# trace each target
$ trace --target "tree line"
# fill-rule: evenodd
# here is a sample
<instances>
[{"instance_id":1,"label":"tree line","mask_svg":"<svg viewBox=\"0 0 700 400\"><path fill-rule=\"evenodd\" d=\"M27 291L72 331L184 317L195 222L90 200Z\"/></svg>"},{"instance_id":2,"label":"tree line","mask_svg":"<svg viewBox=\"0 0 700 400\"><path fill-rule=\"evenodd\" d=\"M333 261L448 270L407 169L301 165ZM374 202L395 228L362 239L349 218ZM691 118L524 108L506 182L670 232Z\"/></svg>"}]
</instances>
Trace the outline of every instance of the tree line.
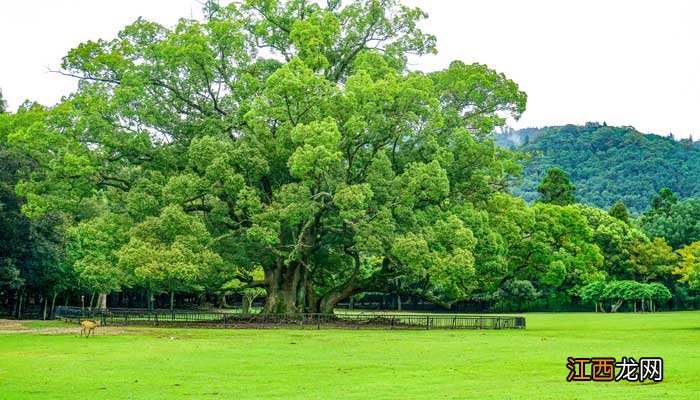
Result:
<instances>
[{"instance_id":1,"label":"tree line","mask_svg":"<svg viewBox=\"0 0 700 400\"><path fill-rule=\"evenodd\" d=\"M455 61L442 70L428 73L408 70L408 55L435 53L435 38L417 28L425 13L390 0L314 3L255 0L223 6L207 1L204 21L182 19L172 29L141 19L124 28L114 39L84 42L64 56L59 73L79 79L79 89L51 108L27 101L15 112L0 114L1 208L0 302L17 316L27 303L40 304L49 315L55 303L107 307L115 304L174 305L183 294L226 304L227 295L241 295L246 306L259 297L264 299L264 313L332 312L337 303L372 292L418 297L447 309L457 303L484 304L496 310L579 304L584 298L582 290L595 282L632 281L661 284L671 290L674 308L693 307L697 265L690 249L670 246L678 240L662 234L668 216L686 209L663 192L648 215L632 221L622 202L609 211L574 203L575 189L564 172L551 168L539 186L540 200L531 205L509 192L521 175L522 155L494 145L493 131L524 112L527 98L514 81L482 64Z\"/></svg>"}]
</instances>

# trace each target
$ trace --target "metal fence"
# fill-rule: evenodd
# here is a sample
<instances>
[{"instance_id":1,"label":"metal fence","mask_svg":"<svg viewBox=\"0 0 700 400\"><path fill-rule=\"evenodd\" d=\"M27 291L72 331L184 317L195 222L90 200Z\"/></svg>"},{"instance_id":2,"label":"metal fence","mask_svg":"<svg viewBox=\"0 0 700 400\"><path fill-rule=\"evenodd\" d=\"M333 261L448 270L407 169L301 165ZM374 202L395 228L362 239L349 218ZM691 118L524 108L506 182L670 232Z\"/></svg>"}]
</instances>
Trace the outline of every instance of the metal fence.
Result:
<instances>
[{"instance_id":1,"label":"metal fence","mask_svg":"<svg viewBox=\"0 0 700 400\"><path fill-rule=\"evenodd\" d=\"M56 309L56 318L78 322L85 320L98 320L103 325L123 325L232 328L267 328L271 327L294 328L349 328L353 329L370 328L401 329L525 329L525 317L486 315L429 314L342 313L332 314L299 313L295 314L256 314L246 315L224 312L156 309L124 309L90 310L77 307L67 307L61 306Z\"/></svg>"}]
</instances>

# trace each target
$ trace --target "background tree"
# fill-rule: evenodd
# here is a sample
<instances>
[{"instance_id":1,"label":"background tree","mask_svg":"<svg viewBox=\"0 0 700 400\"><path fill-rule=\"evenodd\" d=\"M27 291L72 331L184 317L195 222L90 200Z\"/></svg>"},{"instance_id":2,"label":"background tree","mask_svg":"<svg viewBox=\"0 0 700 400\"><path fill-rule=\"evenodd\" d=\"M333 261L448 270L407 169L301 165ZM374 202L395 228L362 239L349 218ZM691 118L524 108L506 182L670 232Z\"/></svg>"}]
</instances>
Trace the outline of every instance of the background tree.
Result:
<instances>
[{"instance_id":1,"label":"background tree","mask_svg":"<svg viewBox=\"0 0 700 400\"><path fill-rule=\"evenodd\" d=\"M608 213L613 217L618 219L626 224L630 225L630 216L624 203L620 198L609 210Z\"/></svg>"},{"instance_id":2,"label":"background tree","mask_svg":"<svg viewBox=\"0 0 700 400\"><path fill-rule=\"evenodd\" d=\"M585 218L575 206L561 206L539 203L530 208L534 220L531 226L522 226L526 229L521 234L521 239L508 245L509 261L507 265L508 270L501 280L501 284L512 278L531 281L544 297L557 304L569 304L574 297L578 297L581 288L591 282L605 278L605 272L601 270L604 260L599 248L592 240L592 231Z\"/></svg>"},{"instance_id":3,"label":"background tree","mask_svg":"<svg viewBox=\"0 0 700 400\"><path fill-rule=\"evenodd\" d=\"M631 262L636 271L636 279L643 282L654 281L660 281L665 285L672 286L675 280L672 276L672 272L677 262L678 256L663 238L655 238L649 241L646 238L637 242L632 250L632 255Z\"/></svg>"},{"instance_id":4,"label":"background tree","mask_svg":"<svg viewBox=\"0 0 700 400\"><path fill-rule=\"evenodd\" d=\"M665 239L668 244L677 249L696 241L700 241L700 199L688 199L681 202L675 202L675 195L667 193L656 197L658 198L657 204L659 208L652 208L639 217L637 222L641 229L651 238L660 237Z\"/></svg>"},{"instance_id":5,"label":"background tree","mask_svg":"<svg viewBox=\"0 0 700 400\"><path fill-rule=\"evenodd\" d=\"M691 288L696 288L700 287L700 242L694 242L678 250L680 257L677 268L675 269L673 273L681 276L681 281L689 284Z\"/></svg>"},{"instance_id":6,"label":"background tree","mask_svg":"<svg viewBox=\"0 0 700 400\"><path fill-rule=\"evenodd\" d=\"M72 278L64 262L64 232L69 220L56 213L46 213L39 218L29 219L22 212L26 208L27 200L14 191L18 183L38 172L39 167L33 158L22 149L14 146L9 142L13 132L29 129L35 125L42 112L36 113L37 107L31 104L25 104L16 114L0 113L0 299L0 308L4 302L10 313L17 317L21 317L30 301L36 306L41 306L44 311L38 315L43 318L50 314L59 293L64 292Z\"/></svg>"},{"instance_id":7,"label":"background tree","mask_svg":"<svg viewBox=\"0 0 700 400\"><path fill-rule=\"evenodd\" d=\"M538 200L540 202L559 205L566 205L573 204L575 201L574 193L576 189L564 172L564 171L558 168L550 168L537 189L541 196Z\"/></svg>"},{"instance_id":8,"label":"background tree","mask_svg":"<svg viewBox=\"0 0 700 400\"><path fill-rule=\"evenodd\" d=\"M195 291L202 289L200 284L211 268L222 262L221 257L210 249L213 240L203 223L196 218L186 214L177 206L165 207L159 217L149 217L130 231L130 241L119 250L119 263L121 268L132 273L137 280L155 283L156 288L167 292L170 296L170 309L174 308L174 296L176 291L184 290Z\"/></svg>"},{"instance_id":9,"label":"background tree","mask_svg":"<svg viewBox=\"0 0 700 400\"><path fill-rule=\"evenodd\" d=\"M92 307L92 301L96 293L98 294L96 306L101 309L107 308L107 294L129 285L129 279L125 271L118 267L118 251L128 240L128 227L131 222L122 215L112 214L107 214L102 216L84 221L68 230L67 263L73 266L80 286L88 290L90 297L89 306Z\"/></svg>"},{"instance_id":10,"label":"background tree","mask_svg":"<svg viewBox=\"0 0 700 400\"><path fill-rule=\"evenodd\" d=\"M536 299L540 294L535 288L531 282L527 280L520 280L514 279L508 281L499 288L496 295L496 298L498 302L495 307L504 309L521 311L527 308L528 303Z\"/></svg>"},{"instance_id":11,"label":"background tree","mask_svg":"<svg viewBox=\"0 0 700 400\"><path fill-rule=\"evenodd\" d=\"M586 303L593 303L595 306L595 312L601 311L602 312L606 312L602 303L605 298L605 291L607 286L604 281L596 281L592 282L581 288L580 295L582 301Z\"/></svg>"},{"instance_id":12,"label":"background tree","mask_svg":"<svg viewBox=\"0 0 700 400\"><path fill-rule=\"evenodd\" d=\"M678 196L670 189L664 186L659 192L656 196L653 197L651 204L651 208L652 212L667 214L671 211L671 207L678 202Z\"/></svg>"}]
</instances>

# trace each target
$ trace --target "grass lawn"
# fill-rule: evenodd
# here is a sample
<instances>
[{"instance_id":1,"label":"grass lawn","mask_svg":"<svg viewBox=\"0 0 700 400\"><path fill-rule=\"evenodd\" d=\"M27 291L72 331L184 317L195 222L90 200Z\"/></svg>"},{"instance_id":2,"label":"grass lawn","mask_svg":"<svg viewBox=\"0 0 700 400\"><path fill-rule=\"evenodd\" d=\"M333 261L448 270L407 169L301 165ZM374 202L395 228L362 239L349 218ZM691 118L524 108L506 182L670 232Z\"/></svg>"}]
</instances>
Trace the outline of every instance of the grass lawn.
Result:
<instances>
[{"instance_id":1,"label":"grass lawn","mask_svg":"<svg viewBox=\"0 0 700 400\"><path fill-rule=\"evenodd\" d=\"M0 399L380 399L588 399L697 399L700 392L700 311L650 314L527 314L527 331L498 331L276 330L257 330L109 328L88 339L77 337L77 327L66 333L65 323L22 323L31 332L0 331ZM565 366L567 356L582 357L664 357L664 381L660 383L600 382L565 382L568 371Z\"/></svg>"}]
</instances>

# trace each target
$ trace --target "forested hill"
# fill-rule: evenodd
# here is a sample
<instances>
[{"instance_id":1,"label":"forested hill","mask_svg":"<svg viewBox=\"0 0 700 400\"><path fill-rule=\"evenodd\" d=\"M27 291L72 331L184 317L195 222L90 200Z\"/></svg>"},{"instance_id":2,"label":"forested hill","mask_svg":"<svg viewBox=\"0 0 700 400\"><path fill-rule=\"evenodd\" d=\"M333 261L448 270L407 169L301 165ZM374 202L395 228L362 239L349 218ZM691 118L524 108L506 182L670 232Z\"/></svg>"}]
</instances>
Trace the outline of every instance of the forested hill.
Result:
<instances>
[{"instance_id":1,"label":"forested hill","mask_svg":"<svg viewBox=\"0 0 700 400\"><path fill-rule=\"evenodd\" d=\"M623 200L630 212L636 215L647 209L653 196L663 187L669 187L682 198L700 197L700 143L688 139L677 141L670 137L639 133L633 127L613 127L591 122L583 126L572 125L525 129L496 135L496 141L498 145L533 154L531 160L524 162L522 187L513 189L514 194L533 202L538 196L536 188L548 168L558 167L564 170L576 186L576 201L607 209L619 199Z\"/></svg>"}]
</instances>

